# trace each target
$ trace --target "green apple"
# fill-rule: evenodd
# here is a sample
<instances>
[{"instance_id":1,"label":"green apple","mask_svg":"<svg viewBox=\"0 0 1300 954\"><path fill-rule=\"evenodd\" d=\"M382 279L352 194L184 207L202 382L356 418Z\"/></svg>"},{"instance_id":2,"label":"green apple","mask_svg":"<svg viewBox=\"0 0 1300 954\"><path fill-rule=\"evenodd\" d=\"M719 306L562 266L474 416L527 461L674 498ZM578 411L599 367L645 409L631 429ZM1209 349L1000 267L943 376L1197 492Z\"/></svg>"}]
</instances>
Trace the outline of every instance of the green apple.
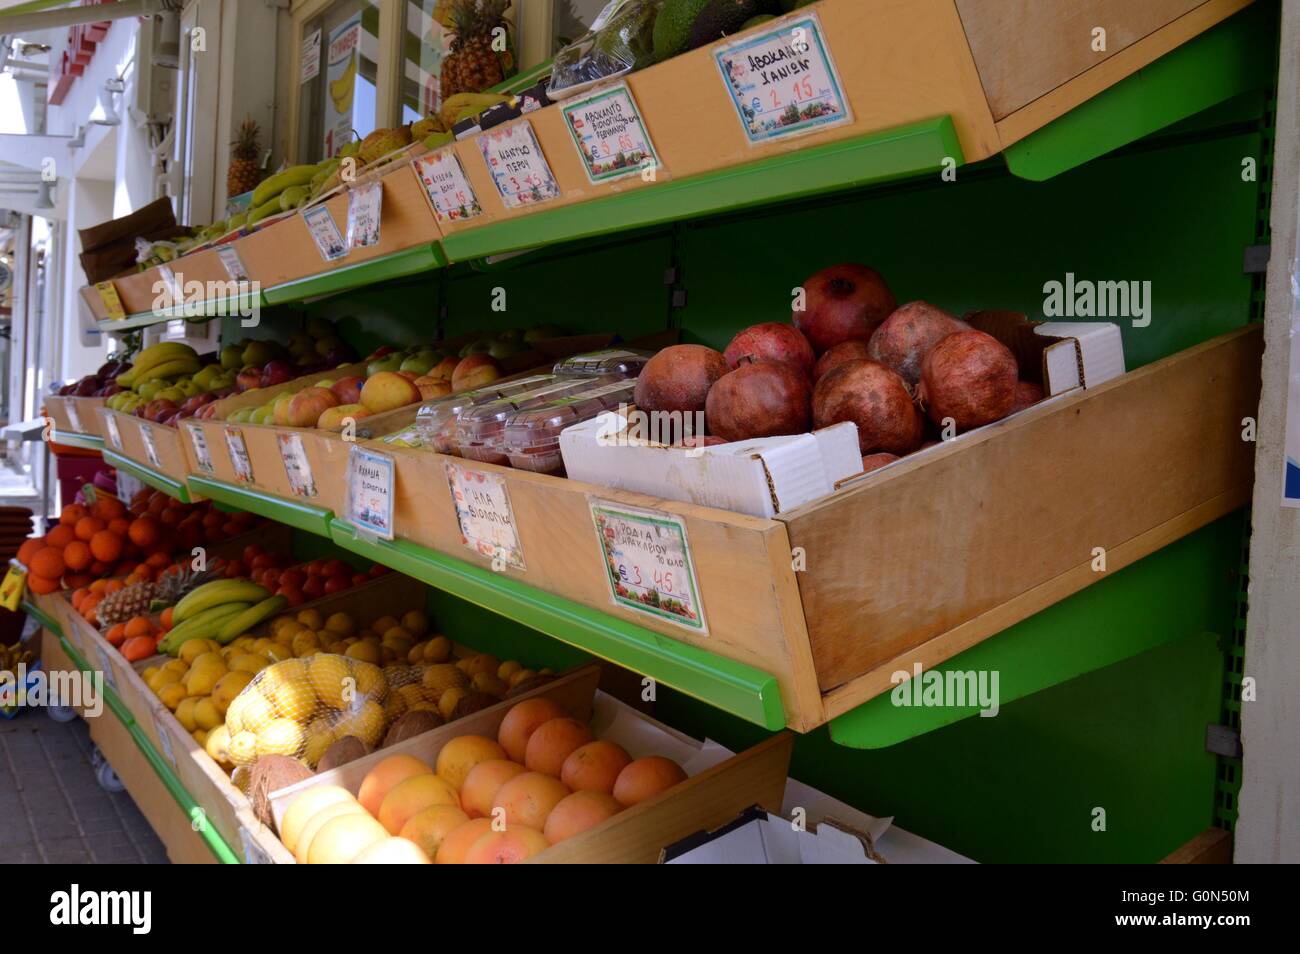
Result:
<instances>
[{"instance_id":1,"label":"green apple","mask_svg":"<svg viewBox=\"0 0 1300 954\"><path fill-rule=\"evenodd\" d=\"M490 343L487 354L498 359L504 359L522 353L528 349L521 341L502 339L498 338Z\"/></svg>"},{"instance_id":2,"label":"green apple","mask_svg":"<svg viewBox=\"0 0 1300 954\"><path fill-rule=\"evenodd\" d=\"M441 355L434 351L422 350L412 355L401 362L398 370L411 372L421 375L427 374L429 370L442 360Z\"/></svg>"},{"instance_id":3,"label":"green apple","mask_svg":"<svg viewBox=\"0 0 1300 954\"><path fill-rule=\"evenodd\" d=\"M251 414L249 418L249 423L262 424L269 424L273 423L275 408L273 405L264 405L255 409Z\"/></svg>"},{"instance_id":4,"label":"green apple","mask_svg":"<svg viewBox=\"0 0 1300 954\"><path fill-rule=\"evenodd\" d=\"M382 371L395 371L399 370L404 359L403 355L399 352L394 352L370 362L367 366L366 375L369 377Z\"/></svg>"},{"instance_id":5,"label":"green apple","mask_svg":"<svg viewBox=\"0 0 1300 954\"><path fill-rule=\"evenodd\" d=\"M220 354L220 364L222 368L236 372L243 367L242 354L242 349L237 345L231 344L222 348Z\"/></svg>"},{"instance_id":6,"label":"green apple","mask_svg":"<svg viewBox=\"0 0 1300 954\"><path fill-rule=\"evenodd\" d=\"M186 397L193 397L204 392L206 389L197 381L193 379L175 385Z\"/></svg>"}]
</instances>

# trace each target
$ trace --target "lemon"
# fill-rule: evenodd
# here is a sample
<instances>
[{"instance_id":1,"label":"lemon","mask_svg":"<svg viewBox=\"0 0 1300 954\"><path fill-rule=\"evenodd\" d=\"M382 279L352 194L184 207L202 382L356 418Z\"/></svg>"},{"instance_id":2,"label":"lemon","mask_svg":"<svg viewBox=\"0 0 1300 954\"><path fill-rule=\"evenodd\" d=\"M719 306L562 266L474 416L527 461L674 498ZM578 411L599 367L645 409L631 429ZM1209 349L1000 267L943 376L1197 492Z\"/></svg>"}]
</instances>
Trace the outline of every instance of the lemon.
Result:
<instances>
[{"instance_id":1,"label":"lemon","mask_svg":"<svg viewBox=\"0 0 1300 954\"><path fill-rule=\"evenodd\" d=\"M166 707L174 712L182 701L186 698L187 692L185 686L179 682L173 682L163 687L159 694L159 698Z\"/></svg>"},{"instance_id":2,"label":"lemon","mask_svg":"<svg viewBox=\"0 0 1300 954\"><path fill-rule=\"evenodd\" d=\"M345 713L334 727L335 736L340 738L346 735L354 735L370 746L376 746L382 737L384 726L384 712L379 703L372 700L366 700L354 709Z\"/></svg>"},{"instance_id":3,"label":"lemon","mask_svg":"<svg viewBox=\"0 0 1300 954\"><path fill-rule=\"evenodd\" d=\"M427 632L429 625L427 615L418 610L410 610L401 617L400 625L417 638L422 636Z\"/></svg>"},{"instance_id":4,"label":"lemon","mask_svg":"<svg viewBox=\"0 0 1300 954\"><path fill-rule=\"evenodd\" d=\"M176 706L175 711L176 718L187 732L192 732L199 727L196 720L194 710L200 698L191 696L184 699Z\"/></svg>"},{"instance_id":5,"label":"lemon","mask_svg":"<svg viewBox=\"0 0 1300 954\"><path fill-rule=\"evenodd\" d=\"M332 654L318 654L307 658L309 681L319 700L332 708L342 709L353 696L356 689L356 681L351 668L344 657Z\"/></svg>"},{"instance_id":6,"label":"lemon","mask_svg":"<svg viewBox=\"0 0 1300 954\"><path fill-rule=\"evenodd\" d=\"M256 734L256 751L258 756L274 754L289 756L295 756L305 743L305 734L302 727L294 720L287 718L278 718L265 723Z\"/></svg>"},{"instance_id":7,"label":"lemon","mask_svg":"<svg viewBox=\"0 0 1300 954\"><path fill-rule=\"evenodd\" d=\"M300 722L306 722L312 715L318 704L312 685L305 680L281 683L271 694L271 700L278 716L293 719Z\"/></svg>"},{"instance_id":8,"label":"lemon","mask_svg":"<svg viewBox=\"0 0 1300 954\"><path fill-rule=\"evenodd\" d=\"M370 663L357 661L353 664L352 671L356 681L356 688L359 696L381 700L387 695L388 685L379 667Z\"/></svg>"},{"instance_id":9,"label":"lemon","mask_svg":"<svg viewBox=\"0 0 1300 954\"><path fill-rule=\"evenodd\" d=\"M204 747L208 755L220 764L225 765L231 764L229 749L230 737L228 726L220 725L209 730Z\"/></svg>"},{"instance_id":10,"label":"lemon","mask_svg":"<svg viewBox=\"0 0 1300 954\"><path fill-rule=\"evenodd\" d=\"M307 608L299 611L296 617L296 622L311 630L318 630L326 624L319 610L314 608Z\"/></svg>"},{"instance_id":11,"label":"lemon","mask_svg":"<svg viewBox=\"0 0 1300 954\"><path fill-rule=\"evenodd\" d=\"M209 696L198 700L193 710L193 717L199 729L209 730L214 728L222 723L222 715Z\"/></svg>"},{"instance_id":12,"label":"lemon","mask_svg":"<svg viewBox=\"0 0 1300 954\"><path fill-rule=\"evenodd\" d=\"M236 765L251 765L256 759L258 755L258 737L255 733L245 730L231 736L228 747L231 762Z\"/></svg>"},{"instance_id":13,"label":"lemon","mask_svg":"<svg viewBox=\"0 0 1300 954\"><path fill-rule=\"evenodd\" d=\"M201 668L193 668L185 680L185 687L189 695L196 696L205 696L210 695L221 678L227 674L228 670L223 665L208 665Z\"/></svg>"},{"instance_id":14,"label":"lemon","mask_svg":"<svg viewBox=\"0 0 1300 954\"><path fill-rule=\"evenodd\" d=\"M354 643L348 647L345 654L349 658L373 664L379 664L382 660L382 653L374 643L365 640Z\"/></svg>"},{"instance_id":15,"label":"lemon","mask_svg":"<svg viewBox=\"0 0 1300 954\"><path fill-rule=\"evenodd\" d=\"M425 644L423 662L433 664L445 663L451 657L451 642L446 636L436 635Z\"/></svg>"},{"instance_id":16,"label":"lemon","mask_svg":"<svg viewBox=\"0 0 1300 954\"><path fill-rule=\"evenodd\" d=\"M339 612L331 615L324 623L324 627L332 632L341 636L350 636L355 633L356 627L354 620L349 614L343 612Z\"/></svg>"}]
</instances>

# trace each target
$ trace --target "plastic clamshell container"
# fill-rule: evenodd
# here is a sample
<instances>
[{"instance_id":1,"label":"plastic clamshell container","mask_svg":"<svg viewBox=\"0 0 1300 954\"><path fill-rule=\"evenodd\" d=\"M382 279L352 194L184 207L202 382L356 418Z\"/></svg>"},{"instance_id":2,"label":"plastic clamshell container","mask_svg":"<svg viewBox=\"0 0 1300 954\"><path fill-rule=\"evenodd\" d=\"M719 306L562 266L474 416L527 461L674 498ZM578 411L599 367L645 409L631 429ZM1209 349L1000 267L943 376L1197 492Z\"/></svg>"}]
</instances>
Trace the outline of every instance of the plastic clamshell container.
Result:
<instances>
[{"instance_id":1,"label":"plastic clamshell container","mask_svg":"<svg viewBox=\"0 0 1300 954\"><path fill-rule=\"evenodd\" d=\"M424 404L417 413L417 426L424 446L437 452L450 455L459 455L456 430L456 425L459 418L467 409L494 401L553 382L556 377L551 374L540 374L455 394Z\"/></svg>"},{"instance_id":2,"label":"plastic clamshell container","mask_svg":"<svg viewBox=\"0 0 1300 954\"><path fill-rule=\"evenodd\" d=\"M558 474L563 471L563 461L559 445L561 431L571 425L589 420L601 413L632 402L635 385L635 380L622 380L604 384L535 408L518 411L504 424L500 445L512 467L541 473Z\"/></svg>"},{"instance_id":3,"label":"plastic clamshell container","mask_svg":"<svg viewBox=\"0 0 1300 954\"><path fill-rule=\"evenodd\" d=\"M467 409L459 416L456 426L456 437L460 456L474 460L503 465L508 464L508 458L500 446L501 437L505 424L519 411L537 407L590 390L598 383L610 383L590 378L557 378L548 384Z\"/></svg>"},{"instance_id":4,"label":"plastic clamshell container","mask_svg":"<svg viewBox=\"0 0 1300 954\"><path fill-rule=\"evenodd\" d=\"M597 351L571 356L556 363L553 369L555 375L568 377L581 376L590 378L614 374L629 378L636 378L653 355L653 351L634 349L604 349Z\"/></svg>"}]
</instances>

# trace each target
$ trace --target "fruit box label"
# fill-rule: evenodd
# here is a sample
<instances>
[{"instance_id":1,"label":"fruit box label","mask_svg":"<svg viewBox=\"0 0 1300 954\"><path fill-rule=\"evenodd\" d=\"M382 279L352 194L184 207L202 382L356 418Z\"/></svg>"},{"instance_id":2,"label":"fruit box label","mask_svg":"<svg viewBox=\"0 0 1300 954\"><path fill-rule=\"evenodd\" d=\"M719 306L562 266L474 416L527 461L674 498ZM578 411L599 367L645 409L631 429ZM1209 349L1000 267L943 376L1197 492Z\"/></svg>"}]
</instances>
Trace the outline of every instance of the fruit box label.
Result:
<instances>
[{"instance_id":1,"label":"fruit box label","mask_svg":"<svg viewBox=\"0 0 1300 954\"><path fill-rule=\"evenodd\" d=\"M778 27L722 46L713 55L751 145L802 134L852 121L852 116L815 12L783 21Z\"/></svg>"},{"instance_id":2,"label":"fruit box label","mask_svg":"<svg viewBox=\"0 0 1300 954\"><path fill-rule=\"evenodd\" d=\"M317 496L317 490L310 465L301 438L298 434L282 434L277 434L279 450L293 495L308 498Z\"/></svg>"},{"instance_id":3,"label":"fruit box label","mask_svg":"<svg viewBox=\"0 0 1300 954\"><path fill-rule=\"evenodd\" d=\"M112 281L96 282L95 289L106 311L108 320L120 320L126 317L125 309L118 293Z\"/></svg>"},{"instance_id":4,"label":"fruit box label","mask_svg":"<svg viewBox=\"0 0 1300 954\"><path fill-rule=\"evenodd\" d=\"M272 860L267 852L257 843L255 838L245 828L240 827L240 834L245 864L273 864Z\"/></svg>"},{"instance_id":5,"label":"fruit box label","mask_svg":"<svg viewBox=\"0 0 1300 954\"><path fill-rule=\"evenodd\" d=\"M492 560L493 570L502 570L508 566L520 570L526 569L516 524L504 479L499 475L480 471L449 461L444 465L460 529L462 544L479 554Z\"/></svg>"},{"instance_id":6,"label":"fruit box label","mask_svg":"<svg viewBox=\"0 0 1300 954\"><path fill-rule=\"evenodd\" d=\"M348 194L347 246L349 250L379 245L383 190L382 181L377 180L354 188Z\"/></svg>"},{"instance_id":7,"label":"fruit box label","mask_svg":"<svg viewBox=\"0 0 1300 954\"><path fill-rule=\"evenodd\" d=\"M215 469L209 448L206 441L206 436L201 425L190 422L186 426L199 468L208 474L215 474Z\"/></svg>"},{"instance_id":8,"label":"fruit box label","mask_svg":"<svg viewBox=\"0 0 1300 954\"><path fill-rule=\"evenodd\" d=\"M325 262L330 262L343 258L347 253L347 247L327 207L323 204L308 208L302 212L303 219L315 244Z\"/></svg>"},{"instance_id":9,"label":"fruit box label","mask_svg":"<svg viewBox=\"0 0 1300 954\"><path fill-rule=\"evenodd\" d=\"M159 712L151 709L151 714L154 727L162 753L174 769L178 766L172 743L171 736L166 727Z\"/></svg>"},{"instance_id":10,"label":"fruit box label","mask_svg":"<svg viewBox=\"0 0 1300 954\"><path fill-rule=\"evenodd\" d=\"M143 422L140 425L141 438L145 448L146 456L151 466L156 469L161 469L162 467L156 443L156 438L151 425Z\"/></svg>"},{"instance_id":11,"label":"fruit box label","mask_svg":"<svg viewBox=\"0 0 1300 954\"><path fill-rule=\"evenodd\" d=\"M482 208L454 149L448 148L413 159L415 171L423 186L437 221L462 221L476 217L482 213Z\"/></svg>"},{"instance_id":12,"label":"fruit box label","mask_svg":"<svg viewBox=\"0 0 1300 954\"><path fill-rule=\"evenodd\" d=\"M215 251L223 267L231 279L237 282L249 282L249 277L236 248L232 243L217 246Z\"/></svg>"},{"instance_id":13,"label":"fruit box label","mask_svg":"<svg viewBox=\"0 0 1300 954\"><path fill-rule=\"evenodd\" d=\"M112 665L112 661L108 652L103 645L96 643L95 647L99 660L104 679L115 691L117 687L115 674Z\"/></svg>"},{"instance_id":14,"label":"fruit box label","mask_svg":"<svg viewBox=\"0 0 1300 954\"><path fill-rule=\"evenodd\" d=\"M556 198L560 195L560 188L542 152L530 123L526 119L490 129L476 137L488 169L506 207L512 209L535 204Z\"/></svg>"},{"instance_id":15,"label":"fruit box label","mask_svg":"<svg viewBox=\"0 0 1300 954\"><path fill-rule=\"evenodd\" d=\"M228 426L223 430L233 470L237 479L242 482L252 484L254 477L251 462L242 433L239 428Z\"/></svg>"},{"instance_id":16,"label":"fruit box label","mask_svg":"<svg viewBox=\"0 0 1300 954\"><path fill-rule=\"evenodd\" d=\"M105 413L105 422L110 442L119 450L123 450L123 444L117 422L112 412Z\"/></svg>"},{"instance_id":17,"label":"fruit box label","mask_svg":"<svg viewBox=\"0 0 1300 954\"><path fill-rule=\"evenodd\" d=\"M612 501L588 498L612 598L616 605L680 625L703 636L708 632L683 518L669 513L630 507Z\"/></svg>"},{"instance_id":18,"label":"fruit box label","mask_svg":"<svg viewBox=\"0 0 1300 954\"><path fill-rule=\"evenodd\" d=\"M393 540L393 492L395 480L394 462L391 457L355 446L350 449L348 489L348 519L360 530L367 534L389 540Z\"/></svg>"},{"instance_id":19,"label":"fruit box label","mask_svg":"<svg viewBox=\"0 0 1300 954\"><path fill-rule=\"evenodd\" d=\"M66 412L71 430L76 433L85 433L85 430L80 420L78 411L75 400L71 399L67 399L64 404L65 412Z\"/></svg>"},{"instance_id":20,"label":"fruit box label","mask_svg":"<svg viewBox=\"0 0 1300 954\"><path fill-rule=\"evenodd\" d=\"M643 168L658 169L659 160L636 104L625 83L563 105L563 115L590 180L595 183L625 178L639 174Z\"/></svg>"}]
</instances>

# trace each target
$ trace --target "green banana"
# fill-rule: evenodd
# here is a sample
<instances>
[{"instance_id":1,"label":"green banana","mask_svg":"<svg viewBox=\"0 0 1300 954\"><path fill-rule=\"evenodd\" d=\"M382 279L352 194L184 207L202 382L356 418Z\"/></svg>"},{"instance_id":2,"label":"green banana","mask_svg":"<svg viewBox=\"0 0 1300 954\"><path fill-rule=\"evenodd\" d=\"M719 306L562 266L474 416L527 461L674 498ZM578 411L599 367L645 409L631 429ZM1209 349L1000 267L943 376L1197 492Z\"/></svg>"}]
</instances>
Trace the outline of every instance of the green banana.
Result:
<instances>
[{"instance_id":1,"label":"green banana","mask_svg":"<svg viewBox=\"0 0 1300 954\"><path fill-rule=\"evenodd\" d=\"M276 595L263 600L224 622L214 638L220 644L224 645L250 630L265 619L279 612L288 605L288 601L284 596Z\"/></svg>"},{"instance_id":2,"label":"green banana","mask_svg":"<svg viewBox=\"0 0 1300 954\"><path fill-rule=\"evenodd\" d=\"M280 206L280 200L278 192L264 203L251 209L248 213L246 221L246 225L252 225L274 214L277 214L283 211Z\"/></svg>"},{"instance_id":3,"label":"green banana","mask_svg":"<svg viewBox=\"0 0 1300 954\"><path fill-rule=\"evenodd\" d=\"M317 171L317 164L305 164L293 166L267 178L254 189L250 201L250 206L255 208L263 205L289 187L308 184Z\"/></svg>"},{"instance_id":4,"label":"green banana","mask_svg":"<svg viewBox=\"0 0 1300 954\"><path fill-rule=\"evenodd\" d=\"M159 645L160 650L170 655L175 655L183 644L191 639L202 638L211 638L227 620L242 613L252 605L247 602L231 602L212 607L175 626L166 635Z\"/></svg>"},{"instance_id":5,"label":"green banana","mask_svg":"<svg viewBox=\"0 0 1300 954\"><path fill-rule=\"evenodd\" d=\"M201 369L201 365L197 358L191 357L181 357L152 367L134 380L137 386L151 380L162 379L194 374Z\"/></svg>"},{"instance_id":6,"label":"green banana","mask_svg":"<svg viewBox=\"0 0 1300 954\"><path fill-rule=\"evenodd\" d=\"M178 602L173 609L172 617L174 624L182 623L200 613L214 607L235 602L250 603L263 600L270 595L265 588L248 580L234 578L215 580L197 587Z\"/></svg>"},{"instance_id":7,"label":"green banana","mask_svg":"<svg viewBox=\"0 0 1300 954\"><path fill-rule=\"evenodd\" d=\"M299 185L286 188L279 196L279 202L282 211L287 211L298 206L308 195L308 187Z\"/></svg>"}]
</instances>

